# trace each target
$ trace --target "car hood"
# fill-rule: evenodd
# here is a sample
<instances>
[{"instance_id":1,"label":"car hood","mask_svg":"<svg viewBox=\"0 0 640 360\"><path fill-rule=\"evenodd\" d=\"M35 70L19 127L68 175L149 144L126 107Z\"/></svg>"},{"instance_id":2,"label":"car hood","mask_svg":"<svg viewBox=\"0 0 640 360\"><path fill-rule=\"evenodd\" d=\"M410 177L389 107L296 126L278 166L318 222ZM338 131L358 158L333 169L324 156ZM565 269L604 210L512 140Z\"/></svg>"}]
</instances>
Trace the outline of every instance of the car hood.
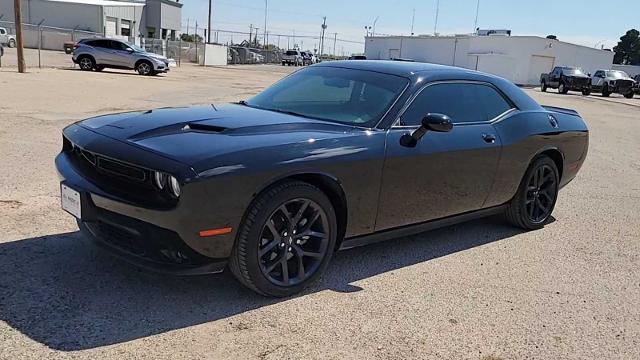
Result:
<instances>
[{"instance_id":1,"label":"car hood","mask_svg":"<svg viewBox=\"0 0 640 360\"><path fill-rule=\"evenodd\" d=\"M145 52L144 55L149 57L163 61L168 61L168 60L165 56L153 53L147 52Z\"/></svg>"},{"instance_id":2,"label":"car hood","mask_svg":"<svg viewBox=\"0 0 640 360\"><path fill-rule=\"evenodd\" d=\"M573 74L571 75L567 75L568 78L585 79L588 79L589 77L588 75L582 74Z\"/></svg>"},{"instance_id":3,"label":"car hood","mask_svg":"<svg viewBox=\"0 0 640 360\"><path fill-rule=\"evenodd\" d=\"M95 117L81 121L78 125L102 135L137 146L191 166L197 170L200 163L216 156L261 148L267 148L342 136L348 134L354 127L252 108L236 104L227 104L217 107L212 105L180 108L167 108L137 112L129 112Z\"/></svg>"}]
</instances>

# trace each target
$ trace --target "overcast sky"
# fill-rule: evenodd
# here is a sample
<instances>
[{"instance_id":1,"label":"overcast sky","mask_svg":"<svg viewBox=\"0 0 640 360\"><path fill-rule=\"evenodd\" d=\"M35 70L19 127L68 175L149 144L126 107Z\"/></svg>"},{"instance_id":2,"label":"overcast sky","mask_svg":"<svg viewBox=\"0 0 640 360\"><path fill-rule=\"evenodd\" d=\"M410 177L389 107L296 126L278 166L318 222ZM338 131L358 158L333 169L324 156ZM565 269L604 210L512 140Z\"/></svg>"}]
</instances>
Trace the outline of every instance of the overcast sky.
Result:
<instances>
[{"instance_id":1,"label":"overcast sky","mask_svg":"<svg viewBox=\"0 0 640 360\"><path fill-rule=\"evenodd\" d=\"M337 38L354 42L337 42L336 52L363 52L364 26L372 26L377 16L376 33L385 34L410 34L413 8L415 12L414 34L433 33L437 0L320 0L316 1L268 0L268 27L270 34L296 35L296 42L306 49L316 48L319 34L323 16L327 16L326 52L332 52L334 33L338 33ZM629 28L640 28L640 0L610 0L605 2L598 0L480 0L478 28L511 29L514 35L557 35L559 39L592 47L603 45L608 48L614 47L618 40ZM250 25L257 26L263 37L265 0L213 0L213 28L235 31L248 32ZM440 7L437 31L442 34L469 33L474 29L477 0L440 0ZM206 26L208 5L208 0L183 0L183 28L189 22L192 33L196 20L200 27ZM239 34L224 36L219 34L219 42L226 42L233 36L233 42L239 42L247 36ZM281 47L286 47L287 38L280 36ZM269 43L277 43L277 37L270 35ZM290 47L294 40L290 37Z\"/></svg>"}]
</instances>

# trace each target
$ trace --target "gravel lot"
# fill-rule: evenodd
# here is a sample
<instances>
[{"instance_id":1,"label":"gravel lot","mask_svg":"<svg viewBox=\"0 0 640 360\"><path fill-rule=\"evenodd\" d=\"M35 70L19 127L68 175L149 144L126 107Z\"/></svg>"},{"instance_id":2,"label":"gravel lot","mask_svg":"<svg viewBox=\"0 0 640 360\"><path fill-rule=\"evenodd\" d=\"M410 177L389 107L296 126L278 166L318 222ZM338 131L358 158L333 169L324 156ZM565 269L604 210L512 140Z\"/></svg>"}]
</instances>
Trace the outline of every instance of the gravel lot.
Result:
<instances>
[{"instance_id":1,"label":"gravel lot","mask_svg":"<svg viewBox=\"0 0 640 360\"><path fill-rule=\"evenodd\" d=\"M88 116L124 110L230 101L246 98L293 69L274 66L207 68L184 66L165 76L146 78L127 72L84 73L76 70L46 69L19 76L11 66L0 69L0 292L0 359L42 358L105 359L211 358L272 359L288 358L475 359L638 359L640 344L640 99L586 97L526 90L541 103L577 109L592 129L589 157L579 176L561 192L553 221L540 231L524 233L492 218L338 253L320 284L298 297L283 300L265 299L241 287L229 274L190 278L169 277L144 272L96 250L82 240L71 217L59 209L59 184L52 160L60 148L60 131L65 125Z\"/></svg>"}]
</instances>

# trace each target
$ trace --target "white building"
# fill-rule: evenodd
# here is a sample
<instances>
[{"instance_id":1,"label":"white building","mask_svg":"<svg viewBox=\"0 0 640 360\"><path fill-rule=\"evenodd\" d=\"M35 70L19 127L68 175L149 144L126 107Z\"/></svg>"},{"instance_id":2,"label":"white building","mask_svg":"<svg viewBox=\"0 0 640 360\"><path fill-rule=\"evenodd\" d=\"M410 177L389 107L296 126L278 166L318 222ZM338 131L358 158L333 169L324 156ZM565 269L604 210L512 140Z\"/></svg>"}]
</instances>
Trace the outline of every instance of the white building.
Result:
<instances>
[{"instance_id":1,"label":"white building","mask_svg":"<svg viewBox=\"0 0 640 360\"><path fill-rule=\"evenodd\" d=\"M365 42L365 53L368 59L386 59L401 58L424 62L456 66L494 74L508 79L519 85L534 85L540 82L540 74L551 71L554 66L569 66L580 67L586 72L593 72L597 69L611 69L614 54L610 51L596 49L555 40L534 36L506 36L500 35L490 36L456 35L454 36L404 36L366 37Z\"/></svg>"},{"instance_id":2,"label":"white building","mask_svg":"<svg viewBox=\"0 0 640 360\"><path fill-rule=\"evenodd\" d=\"M139 36L175 40L181 32L181 13L183 4L176 0L22 0L22 21L26 24L42 24L43 26L64 29L71 29L102 34L108 37L125 39L131 41ZM4 22L14 22L13 0L0 0L0 14Z\"/></svg>"}]
</instances>

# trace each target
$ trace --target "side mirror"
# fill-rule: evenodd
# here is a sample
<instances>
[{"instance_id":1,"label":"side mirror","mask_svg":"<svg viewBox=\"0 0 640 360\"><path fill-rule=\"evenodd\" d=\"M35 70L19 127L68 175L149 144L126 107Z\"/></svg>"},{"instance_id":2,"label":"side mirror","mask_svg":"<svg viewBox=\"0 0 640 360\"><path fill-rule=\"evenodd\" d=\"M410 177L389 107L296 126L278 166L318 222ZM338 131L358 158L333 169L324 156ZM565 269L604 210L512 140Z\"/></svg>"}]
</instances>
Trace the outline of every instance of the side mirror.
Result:
<instances>
[{"instance_id":1,"label":"side mirror","mask_svg":"<svg viewBox=\"0 0 640 360\"><path fill-rule=\"evenodd\" d=\"M428 131L441 132L448 132L452 130L453 126L452 120L446 115L434 113L429 113L422 119L421 126L410 134L403 135L400 140L401 145L408 147L415 147L417 143Z\"/></svg>"}]
</instances>

